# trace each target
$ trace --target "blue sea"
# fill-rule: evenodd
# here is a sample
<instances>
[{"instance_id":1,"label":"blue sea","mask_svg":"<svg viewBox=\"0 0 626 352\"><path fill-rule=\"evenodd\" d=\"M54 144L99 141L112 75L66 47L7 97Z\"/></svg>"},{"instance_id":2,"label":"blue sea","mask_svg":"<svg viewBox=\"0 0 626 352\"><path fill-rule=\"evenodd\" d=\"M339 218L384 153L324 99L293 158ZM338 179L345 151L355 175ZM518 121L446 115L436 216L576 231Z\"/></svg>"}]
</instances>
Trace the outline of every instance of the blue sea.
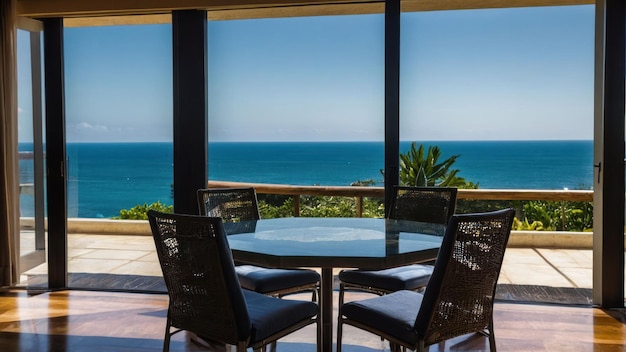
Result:
<instances>
[{"instance_id":1,"label":"blue sea","mask_svg":"<svg viewBox=\"0 0 626 352\"><path fill-rule=\"evenodd\" d=\"M346 186L358 180L375 180L378 185L383 185L381 171L384 161L384 142L211 142L209 146L209 160L208 173L211 180L302 185L335 185ZM68 211L70 217L105 218L119 215L119 209L127 209L139 204L157 202L172 205L171 185L173 176L172 143L69 143L67 147L69 176L68 181ZM425 146L436 145L442 150L442 161L453 155L460 155L453 167L460 170L458 176L478 184L481 189L591 189L593 182L593 141L438 141L422 142ZM20 160L20 183L32 182L32 160ZM20 197L22 216L32 216L32 195L25 194ZM402 154L410 149L411 142L401 142ZM21 144L20 151L33 150L30 144Z\"/></svg>"}]
</instances>

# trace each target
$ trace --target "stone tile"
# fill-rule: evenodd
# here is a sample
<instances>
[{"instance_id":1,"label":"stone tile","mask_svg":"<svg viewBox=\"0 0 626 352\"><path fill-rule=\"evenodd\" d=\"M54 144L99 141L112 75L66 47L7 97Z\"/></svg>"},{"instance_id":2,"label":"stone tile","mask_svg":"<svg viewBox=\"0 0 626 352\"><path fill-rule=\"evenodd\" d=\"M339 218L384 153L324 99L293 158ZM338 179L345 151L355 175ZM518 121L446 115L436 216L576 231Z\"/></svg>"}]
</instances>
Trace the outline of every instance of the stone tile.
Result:
<instances>
[{"instance_id":1,"label":"stone tile","mask_svg":"<svg viewBox=\"0 0 626 352\"><path fill-rule=\"evenodd\" d=\"M39 265L23 273L23 275L40 275L47 274L48 272L47 262Z\"/></svg>"},{"instance_id":2,"label":"stone tile","mask_svg":"<svg viewBox=\"0 0 626 352\"><path fill-rule=\"evenodd\" d=\"M513 283L511 279L509 277L507 272L503 268L501 271L498 281L498 284L511 284Z\"/></svg>"},{"instance_id":3,"label":"stone tile","mask_svg":"<svg viewBox=\"0 0 626 352\"><path fill-rule=\"evenodd\" d=\"M560 267L570 267L579 266L583 265L590 268L592 264L588 257L579 254L577 250L557 249L537 249L537 253L538 252L550 263L555 266Z\"/></svg>"},{"instance_id":4,"label":"stone tile","mask_svg":"<svg viewBox=\"0 0 626 352\"><path fill-rule=\"evenodd\" d=\"M506 248L505 255L503 261L503 266L516 265L542 265L546 263L544 259L532 248Z\"/></svg>"},{"instance_id":5,"label":"stone tile","mask_svg":"<svg viewBox=\"0 0 626 352\"><path fill-rule=\"evenodd\" d=\"M68 250L68 256L70 259L75 257L79 257L87 254L94 251L95 250L83 248L77 248L69 247Z\"/></svg>"},{"instance_id":6,"label":"stone tile","mask_svg":"<svg viewBox=\"0 0 626 352\"><path fill-rule=\"evenodd\" d=\"M117 242L118 248L123 248L129 250L137 250L156 251L155 246L153 238L150 236L119 236L123 238Z\"/></svg>"},{"instance_id":7,"label":"stone tile","mask_svg":"<svg viewBox=\"0 0 626 352\"><path fill-rule=\"evenodd\" d=\"M97 273L109 273L115 269L121 266L128 264L131 261L123 260L93 259L87 259L75 258L68 261L68 272Z\"/></svg>"},{"instance_id":8,"label":"stone tile","mask_svg":"<svg viewBox=\"0 0 626 352\"><path fill-rule=\"evenodd\" d=\"M579 288L592 288L593 284L593 276L591 268L582 268L570 267L568 268L560 268L561 272Z\"/></svg>"},{"instance_id":9,"label":"stone tile","mask_svg":"<svg viewBox=\"0 0 626 352\"><path fill-rule=\"evenodd\" d=\"M592 288L593 281L592 276L592 251L590 250L553 249L537 249L538 252L545 257L548 263L555 268L576 287L583 288Z\"/></svg>"},{"instance_id":10,"label":"stone tile","mask_svg":"<svg viewBox=\"0 0 626 352\"><path fill-rule=\"evenodd\" d=\"M102 249L113 249L117 250L121 249L128 250L153 250L155 249L152 237L148 236L120 236L98 235L77 235L71 236L67 244L72 247L79 248Z\"/></svg>"},{"instance_id":11,"label":"stone tile","mask_svg":"<svg viewBox=\"0 0 626 352\"><path fill-rule=\"evenodd\" d=\"M131 261L110 271L111 274L130 275L153 276L162 276L161 266L156 262Z\"/></svg>"},{"instance_id":12,"label":"stone tile","mask_svg":"<svg viewBox=\"0 0 626 352\"><path fill-rule=\"evenodd\" d=\"M99 249L95 249L76 257L83 259L95 259L126 260L135 260L145 256L151 253L147 251L127 250Z\"/></svg>"},{"instance_id":13,"label":"stone tile","mask_svg":"<svg viewBox=\"0 0 626 352\"><path fill-rule=\"evenodd\" d=\"M525 285L541 285L563 287L571 287L573 286L563 275L553 268L547 265L529 264L517 265L503 266L502 270L509 279L510 279L511 283Z\"/></svg>"},{"instance_id":14,"label":"stone tile","mask_svg":"<svg viewBox=\"0 0 626 352\"><path fill-rule=\"evenodd\" d=\"M147 262L151 262L159 264L158 263L158 257L155 250L150 252L146 252L146 254L140 257L135 259L136 261Z\"/></svg>"}]
</instances>

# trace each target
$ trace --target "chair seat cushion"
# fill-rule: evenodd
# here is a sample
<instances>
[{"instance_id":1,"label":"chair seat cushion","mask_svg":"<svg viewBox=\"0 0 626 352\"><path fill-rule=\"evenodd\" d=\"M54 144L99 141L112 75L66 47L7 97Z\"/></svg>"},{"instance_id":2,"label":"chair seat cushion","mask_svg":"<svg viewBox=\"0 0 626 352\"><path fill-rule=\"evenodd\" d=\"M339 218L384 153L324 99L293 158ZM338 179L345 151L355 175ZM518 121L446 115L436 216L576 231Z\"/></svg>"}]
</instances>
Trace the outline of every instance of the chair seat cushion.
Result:
<instances>
[{"instance_id":1,"label":"chair seat cushion","mask_svg":"<svg viewBox=\"0 0 626 352\"><path fill-rule=\"evenodd\" d=\"M250 343L251 345L266 338L303 320L311 318L317 315L318 309L318 305L310 301L300 300L281 299L250 291L242 290L248 308L248 312L252 328Z\"/></svg>"},{"instance_id":2,"label":"chair seat cushion","mask_svg":"<svg viewBox=\"0 0 626 352\"><path fill-rule=\"evenodd\" d=\"M245 289L261 293L269 293L300 286L313 285L320 281L320 276L316 271L305 269L287 269L265 268L252 265L238 265L235 269L239 279L241 287Z\"/></svg>"},{"instance_id":3,"label":"chair seat cushion","mask_svg":"<svg viewBox=\"0 0 626 352\"><path fill-rule=\"evenodd\" d=\"M357 322L364 324L407 343L411 345L415 345L417 341L417 335L414 329L415 321L423 299L423 295L414 291L402 290L385 295L369 299L354 301L344 304L341 308L341 314L348 319Z\"/></svg>"},{"instance_id":4,"label":"chair seat cushion","mask_svg":"<svg viewBox=\"0 0 626 352\"><path fill-rule=\"evenodd\" d=\"M418 288L425 287L429 280L433 271L433 266L418 264L410 265L381 270L344 270L339 273L339 278L342 282L383 289L388 291L409 290L417 290Z\"/></svg>"}]
</instances>

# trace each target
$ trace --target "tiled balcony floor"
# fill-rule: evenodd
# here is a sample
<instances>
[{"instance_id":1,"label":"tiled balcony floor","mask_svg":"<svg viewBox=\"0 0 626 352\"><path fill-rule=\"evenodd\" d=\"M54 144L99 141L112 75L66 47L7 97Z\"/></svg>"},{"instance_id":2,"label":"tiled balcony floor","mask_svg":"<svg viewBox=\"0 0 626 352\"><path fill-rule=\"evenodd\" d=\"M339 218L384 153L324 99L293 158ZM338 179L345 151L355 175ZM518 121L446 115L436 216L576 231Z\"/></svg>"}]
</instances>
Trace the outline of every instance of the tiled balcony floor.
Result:
<instances>
[{"instance_id":1,"label":"tiled balcony floor","mask_svg":"<svg viewBox=\"0 0 626 352\"><path fill-rule=\"evenodd\" d=\"M70 273L82 273L128 275L160 277L161 273L151 236L119 235L70 234L68 241L68 264ZM548 286L553 287L591 289L592 285L592 250L570 249L515 248L508 248L505 256L504 263L498 284ZM46 274L46 265L42 264L25 272L23 277L24 281L27 275L37 275ZM32 240L32 233L22 233L22 250L34 247L28 242Z\"/></svg>"}]
</instances>

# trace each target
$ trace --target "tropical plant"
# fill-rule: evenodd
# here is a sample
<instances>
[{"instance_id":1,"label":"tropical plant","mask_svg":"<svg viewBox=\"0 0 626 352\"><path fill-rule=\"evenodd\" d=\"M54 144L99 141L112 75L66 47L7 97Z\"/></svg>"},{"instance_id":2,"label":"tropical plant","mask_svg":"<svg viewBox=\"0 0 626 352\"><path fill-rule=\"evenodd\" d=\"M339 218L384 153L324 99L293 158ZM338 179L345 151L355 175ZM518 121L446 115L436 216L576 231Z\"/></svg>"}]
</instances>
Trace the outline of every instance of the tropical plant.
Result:
<instances>
[{"instance_id":1,"label":"tropical plant","mask_svg":"<svg viewBox=\"0 0 626 352\"><path fill-rule=\"evenodd\" d=\"M423 144L416 148L416 142L413 142L409 151L405 154L400 154L400 184L407 186L417 186L471 188L478 188L478 183L468 182L464 178L457 176L459 169L450 169L460 155L454 155L443 161L439 162L441 155L441 149L437 146L429 146L426 151Z\"/></svg>"},{"instance_id":2,"label":"tropical plant","mask_svg":"<svg viewBox=\"0 0 626 352\"><path fill-rule=\"evenodd\" d=\"M531 223L529 223L528 219L524 217L524 221L519 220L516 216L513 220L512 228L513 230L534 231L539 231L543 230L543 224L539 221L534 221Z\"/></svg>"},{"instance_id":3,"label":"tropical plant","mask_svg":"<svg viewBox=\"0 0 626 352\"><path fill-rule=\"evenodd\" d=\"M593 204L590 202L573 202L567 201L559 202L537 201L528 201L523 208L523 212L528 219L541 222L546 230L569 231L589 231L593 226Z\"/></svg>"}]
</instances>

